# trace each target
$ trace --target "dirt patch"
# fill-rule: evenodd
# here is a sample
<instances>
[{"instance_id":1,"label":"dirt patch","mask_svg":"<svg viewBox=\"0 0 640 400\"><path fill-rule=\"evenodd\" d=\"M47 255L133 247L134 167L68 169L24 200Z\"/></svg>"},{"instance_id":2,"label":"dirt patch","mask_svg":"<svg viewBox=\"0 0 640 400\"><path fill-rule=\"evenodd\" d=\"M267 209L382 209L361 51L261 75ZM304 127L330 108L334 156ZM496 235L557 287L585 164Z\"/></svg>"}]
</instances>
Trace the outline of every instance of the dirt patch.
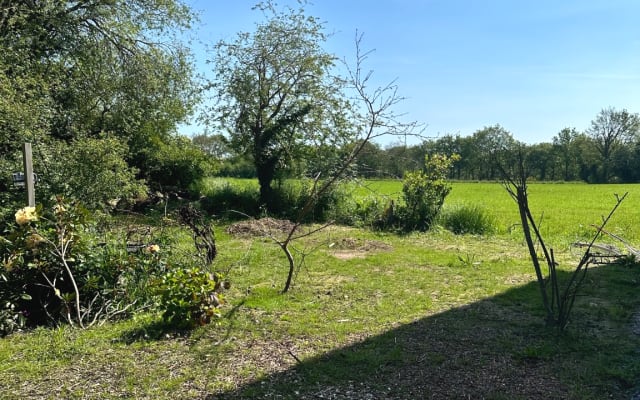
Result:
<instances>
[{"instance_id":1,"label":"dirt patch","mask_svg":"<svg viewBox=\"0 0 640 400\"><path fill-rule=\"evenodd\" d=\"M393 250L393 247L383 242L372 240L367 240L349 237L336 240L328 246L333 250L331 254L338 259L346 260L356 258L364 258L369 254L373 252L388 251Z\"/></svg>"},{"instance_id":2,"label":"dirt patch","mask_svg":"<svg viewBox=\"0 0 640 400\"><path fill-rule=\"evenodd\" d=\"M267 217L268 218L255 219L244 221L229 225L227 229L227 233L234 236L240 236L244 237L251 236L264 236L284 233L289 232L295 227L294 223L288 220L283 220Z\"/></svg>"}]
</instances>

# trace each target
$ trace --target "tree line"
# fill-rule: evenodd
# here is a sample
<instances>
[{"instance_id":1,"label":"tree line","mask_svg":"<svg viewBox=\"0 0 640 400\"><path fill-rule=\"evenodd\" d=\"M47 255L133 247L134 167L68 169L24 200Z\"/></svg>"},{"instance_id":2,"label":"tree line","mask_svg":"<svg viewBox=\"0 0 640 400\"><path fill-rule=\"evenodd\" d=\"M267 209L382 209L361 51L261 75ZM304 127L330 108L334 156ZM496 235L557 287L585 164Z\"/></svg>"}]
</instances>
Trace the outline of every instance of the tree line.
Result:
<instances>
[{"instance_id":1,"label":"tree line","mask_svg":"<svg viewBox=\"0 0 640 400\"><path fill-rule=\"evenodd\" d=\"M448 178L459 180L499 180L503 177L493 161L506 153L523 153L528 178L537 181L582 181L592 183L640 183L640 118L638 114L606 107L596 116L587 131L581 132L574 128L564 128L553 137L551 142L528 144L517 141L510 132L499 125L485 127L468 136L448 135L425 140L421 144L407 145L399 142L385 147L372 141L365 145L352 172L358 177L374 179L399 179L408 171L424 168L425 157L440 154L450 156L456 154L460 157L454 164ZM239 177L253 177L252 165L242 154L238 154L223 135L196 135L192 141L213 156L224 161L220 174ZM290 175L295 175L302 168L292 168Z\"/></svg>"}]
</instances>

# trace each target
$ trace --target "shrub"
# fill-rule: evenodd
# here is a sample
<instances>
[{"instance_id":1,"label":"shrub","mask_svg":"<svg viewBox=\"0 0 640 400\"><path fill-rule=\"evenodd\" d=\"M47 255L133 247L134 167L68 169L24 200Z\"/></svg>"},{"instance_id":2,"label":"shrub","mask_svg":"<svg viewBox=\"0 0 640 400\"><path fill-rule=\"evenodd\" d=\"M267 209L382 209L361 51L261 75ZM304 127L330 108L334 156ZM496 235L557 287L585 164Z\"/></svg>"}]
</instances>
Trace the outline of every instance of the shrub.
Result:
<instances>
[{"instance_id":1,"label":"shrub","mask_svg":"<svg viewBox=\"0 0 640 400\"><path fill-rule=\"evenodd\" d=\"M241 213L252 216L257 215L259 211L258 192L257 185L255 188L249 185L236 184L224 179L208 179L205 181L201 181L198 189L203 196L200 201L201 208L211 215L222 216L231 219L235 219L242 216L237 213L233 213L232 210Z\"/></svg>"},{"instance_id":2,"label":"shrub","mask_svg":"<svg viewBox=\"0 0 640 400\"><path fill-rule=\"evenodd\" d=\"M271 210L276 216L292 220L296 220L299 213L313 195L313 207L302 222L324 222L331 220L344 219L345 217L339 213L343 210L348 209L349 193L345 184L335 184L320 194L315 193L323 185L322 181L315 183L310 179L292 180L279 181L278 186L274 188Z\"/></svg>"},{"instance_id":3,"label":"shrub","mask_svg":"<svg viewBox=\"0 0 640 400\"><path fill-rule=\"evenodd\" d=\"M456 155L449 157L443 155L434 155L425 157L425 170L405 173L402 192L404 203L397 211L393 211L406 231L420 230L424 231L429 229L440 211L446 197L451 190L451 186L447 181L447 176L453 162L460 158Z\"/></svg>"},{"instance_id":4,"label":"shrub","mask_svg":"<svg viewBox=\"0 0 640 400\"><path fill-rule=\"evenodd\" d=\"M85 207L96 208L103 207L109 201L117 198L132 199L147 191L143 182L136 179L136 170L129 167L125 161L128 151L127 146L115 138L104 137L77 139L69 144L62 142L53 143L47 146L41 146L38 151L42 158L35 161L44 165L36 165L40 178L37 191L45 198L49 198L55 195L60 195L80 201Z\"/></svg>"},{"instance_id":5,"label":"shrub","mask_svg":"<svg viewBox=\"0 0 640 400\"><path fill-rule=\"evenodd\" d=\"M143 172L150 186L156 190L164 191L168 189L190 194L191 186L204 176L210 176L217 168L216 162L199 148L192 143L188 138L180 136L169 137L165 142L156 142L154 146L144 152L144 161Z\"/></svg>"},{"instance_id":6,"label":"shrub","mask_svg":"<svg viewBox=\"0 0 640 400\"><path fill-rule=\"evenodd\" d=\"M222 160L222 162L218 174L219 176L241 178L256 178L257 176L255 166L250 158L243 155L239 155Z\"/></svg>"},{"instance_id":7,"label":"shrub","mask_svg":"<svg viewBox=\"0 0 640 400\"><path fill-rule=\"evenodd\" d=\"M158 289L160 296L160 307L163 311L163 319L170 324L182 328L190 328L195 326L208 324L212 319L221 317L219 307L224 301L222 290L228 285L222 281L222 275L218 273L210 273L199 267L175 267L164 275Z\"/></svg>"},{"instance_id":8,"label":"shrub","mask_svg":"<svg viewBox=\"0 0 640 400\"><path fill-rule=\"evenodd\" d=\"M495 232L495 217L488 212L485 208L477 205L462 205L449 209L444 209L440 218L440 224L455 234L476 234L480 235Z\"/></svg>"},{"instance_id":9,"label":"shrub","mask_svg":"<svg viewBox=\"0 0 640 400\"><path fill-rule=\"evenodd\" d=\"M237 182L232 180L217 178L209 178L200 181L197 188L203 196L200 201L202 209L209 214L233 219L239 217L241 213L256 217L260 216L259 193L257 185L249 184L245 181ZM274 217L283 218L294 220L302 208L313 194L314 186L313 181L308 179L281 180L273 191L273 203L271 211ZM350 196L347 187L343 185L336 185L314 199L313 208L303 222L321 222L329 220L345 220L349 218L345 213L350 212L348 203Z\"/></svg>"},{"instance_id":10,"label":"shrub","mask_svg":"<svg viewBox=\"0 0 640 400\"><path fill-rule=\"evenodd\" d=\"M90 212L77 202L69 202L59 196L54 206L45 210L42 206L22 208L15 213L15 221L6 223L0 239L0 251L3 269L0 273L0 298L4 299L0 313L0 334L4 335L25 326L57 324L64 321L84 327L97 321L125 315L131 311L131 306L143 307L152 303L152 292L148 286L150 282L164 274L165 265L159 254L157 245L148 246L145 251L133 254L127 252L125 243L99 243L96 239L96 225Z\"/></svg>"},{"instance_id":11,"label":"shrub","mask_svg":"<svg viewBox=\"0 0 640 400\"><path fill-rule=\"evenodd\" d=\"M220 292L223 288L220 274L211 274L198 267L202 259L199 254L203 249L200 239L214 240L212 235L200 235L195 242L196 252L179 259L171 250L171 238L163 233L158 237L147 230L134 236L128 227L126 240L116 232L97 240L100 234L92 213L77 202L70 202L58 196L53 207L25 207L14 213L12 220L3 224L0 240L0 332L2 336L27 326L54 325L64 322L86 328L96 322L128 316L136 310L159 306L167 321L173 324L182 319L190 325L206 323L219 314L218 309L222 299ZM204 258L209 264L215 255L209 252ZM136 241L135 246L129 246L128 241ZM193 225L200 232L202 227Z\"/></svg>"},{"instance_id":12,"label":"shrub","mask_svg":"<svg viewBox=\"0 0 640 400\"><path fill-rule=\"evenodd\" d=\"M336 223L349 226L364 227L373 227L381 218L385 210L385 205L387 200L376 195L371 195L364 197L352 196L353 188L350 184L345 184L340 187L341 195L335 206L329 210L330 219L334 220Z\"/></svg>"}]
</instances>

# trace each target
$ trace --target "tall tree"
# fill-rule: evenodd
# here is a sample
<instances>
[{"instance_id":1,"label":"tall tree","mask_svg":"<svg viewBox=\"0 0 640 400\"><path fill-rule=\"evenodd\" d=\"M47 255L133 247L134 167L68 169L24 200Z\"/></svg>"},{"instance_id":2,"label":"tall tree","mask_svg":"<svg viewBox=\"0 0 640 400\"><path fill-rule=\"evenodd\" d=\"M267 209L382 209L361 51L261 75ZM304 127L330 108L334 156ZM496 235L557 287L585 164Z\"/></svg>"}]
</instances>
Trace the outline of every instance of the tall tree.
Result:
<instances>
[{"instance_id":1,"label":"tall tree","mask_svg":"<svg viewBox=\"0 0 640 400\"><path fill-rule=\"evenodd\" d=\"M474 151L470 155L469 165L475 172L471 179L479 179L483 180L499 178L499 174L495 163L489 161L498 154L504 154L516 144L510 132L499 125L494 126L486 127L473 133L470 142Z\"/></svg>"},{"instance_id":2,"label":"tall tree","mask_svg":"<svg viewBox=\"0 0 640 400\"><path fill-rule=\"evenodd\" d=\"M538 180L542 181L555 179L557 160L556 153L552 144L550 143L540 143L532 145L526 147L526 160L529 173Z\"/></svg>"},{"instance_id":3,"label":"tall tree","mask_svg":"<svg viewBox=\"0 0 640 400\"><path fill-rule=\"evenodd\" d=\"M303 155L310 146L340 145L349 142L349 133L353 132L351 125L351 107L341 94L345 83L331 74L337 58L321 48L327 38L323 24L313 17L306 15L302 4L298 9L289 8L277 9L274 2L268 0L254 8L262 11L267 20L256 25L255 32L240 32L234 41L221 41L215 47L216 51L214 61L216 79L210 85L218 100L205 117L210 123L228 134L234 147L240 151L251 154L260 186L260 201L269 208L272 200L272 181Z\"/></svg>"},{"instance_id":4,"label":"tall tree","mask_svg":"<svg viewBox=\"0 0 640 400\"><path fill-rule=\"evenodd\" d=\"M613 108L606 108L601 111L596 118L592 121L587 133L594 141L595 146L601 158L602 164L602 170L599 181L604 182L608 182L611 177L611 167L612 157L617 148L626 143L630 143L638 134L640 130L640 116L636 113L631 113L624 109L621 111L617 111Z\"/></svg>"},{"instance_id":5,"label":"tall tree","mask_svg":"<svg viewBox=\"0 0 640 400\"><path fill-rule=\"evenodd\" d=\"M575 144L578 133L575 128L563 128L557 135L553 137L552 142L555 149L559 156L562 165L563 175L562 179L566 181L576 180L577 176L578 152Z\"/></svg>"},{"instance_id":6,"label":"tall tree","mask_svg":"<svg viewBox=\"0 0 640 400\"><path fill-rule=\"evenodd\" d=\"M574 138L572 146L576 148L577 160L576 160L578 171L578 175L581 180L593 183L597 182L599 178L598 174L601 165L601 161L593 138L584 133L581 133Z\"/></svg>"},{"instance_id":7,"label":"tall tree","mask_svg":"<svg viewBox=\"0 0 640 400\"><path fill-rule=\"evenodd\" d=\"M189 8L177 0L0 0L0 80L0 91L8 96L0 96L0 148L15 159L20 143L27 140L35 143L35 163L42 162L49 143L62 140L68 143L86 138L99 141L106 137L116 137L133 152L125 152L128 161L145 172L147 155L154 153L148 149L175 134L176 125L187 118L195 101L192 69L187 49L181 46L173 34L188 27L193 16Z\"/></svg>"},{"instance_id":8,"label":"tall tree","mask_svg":"<svg viewBox=\"0 0 640 400\"><path fill-rule=\"evenodd\" d=\"M198 134L193 136L192 139L193 144L210 156L218 160L222 160L231 156L231 153L228 140L224 135L218 134Z\"/></svg>"}]
</instances>

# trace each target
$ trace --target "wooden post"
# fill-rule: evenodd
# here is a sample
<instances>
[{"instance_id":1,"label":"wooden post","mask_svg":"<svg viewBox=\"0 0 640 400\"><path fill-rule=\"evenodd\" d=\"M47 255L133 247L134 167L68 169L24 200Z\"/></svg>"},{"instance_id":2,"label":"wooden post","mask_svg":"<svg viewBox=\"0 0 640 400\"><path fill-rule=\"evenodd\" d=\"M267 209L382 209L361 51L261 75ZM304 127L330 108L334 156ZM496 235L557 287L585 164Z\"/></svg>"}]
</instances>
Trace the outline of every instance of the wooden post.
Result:
<instances>
[{"instance_id":1,"label":"wooden post","mask_svg":"<svg viewBox=\"0 0 640 400\"><path fill-rule=\"evenodd\" d=\"M35 187L33 167L32 158L32 150L31 143L24 143L23 148L24 172L25 181L25 185L27 193L27 198L28 206L35 207Z\"/></svg>"}]
</instances>

